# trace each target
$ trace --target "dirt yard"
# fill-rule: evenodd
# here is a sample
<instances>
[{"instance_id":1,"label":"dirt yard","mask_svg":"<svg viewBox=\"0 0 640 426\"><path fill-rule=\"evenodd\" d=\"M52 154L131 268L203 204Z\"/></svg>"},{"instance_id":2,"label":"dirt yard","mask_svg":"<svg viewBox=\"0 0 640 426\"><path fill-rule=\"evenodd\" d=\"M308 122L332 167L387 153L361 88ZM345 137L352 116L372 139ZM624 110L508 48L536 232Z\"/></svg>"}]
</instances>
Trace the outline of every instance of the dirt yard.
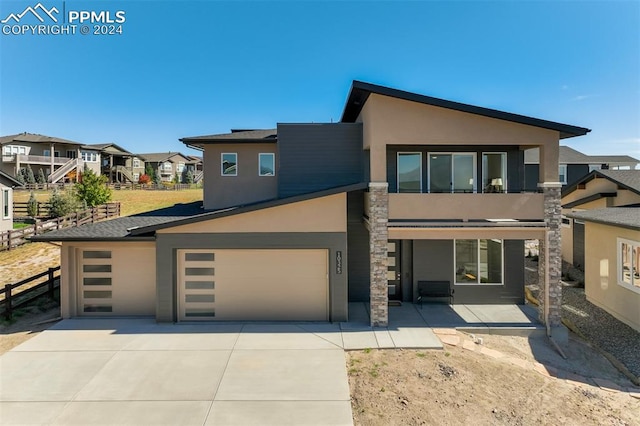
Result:
<instances>
[{"instance_id":1,"label":"dirt yard","mask_svg":"<svg viewBox=\"0 0 640 426\"><path fill-rule=\"evenodd\" d=\"M40 299L34 306L19 310L11 321L4 320L0 321L0 355L1 355L38 334L44 330L55 324L60 316L60 310L56 303L52 301L44 299Z\"/></svg>"},{"instance_id":2,"label":"dirt yard","mask_svg":"<svg viewBox=\"0 0 640 426\"><path fill-rule=\"evenodd\" d=\"M633 385L621 375L602 357L583 343L572 339L566 353L569 359L563 360L544 337L532 338L504 336L482 336L483 345L474 344L469 336L455 332L444 338L457 345L446 345L443 351L397 350L376 350L354 351L346 353L355 425L545 425L550 424L581 425L640 425L640 389L632 388L635 396L627 391ZM612 389L602 389L597 383Z\"/></svg>"}]
</instances>

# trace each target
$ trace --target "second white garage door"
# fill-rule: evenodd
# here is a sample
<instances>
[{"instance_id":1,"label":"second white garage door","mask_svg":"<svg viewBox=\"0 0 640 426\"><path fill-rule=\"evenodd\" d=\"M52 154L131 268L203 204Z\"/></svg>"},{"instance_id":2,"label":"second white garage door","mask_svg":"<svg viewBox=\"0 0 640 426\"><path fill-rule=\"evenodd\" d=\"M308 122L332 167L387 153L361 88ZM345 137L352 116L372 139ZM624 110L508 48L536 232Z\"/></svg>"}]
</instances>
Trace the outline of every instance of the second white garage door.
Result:
<instances>
[{"instance_id":1,"label":"second white garage door","mask_svg":"<svg viewBox=\"0 0 640 426\"><path fill-rule=\"evenodd\" d=\"M329 301L328 268L328 251L323 249L283 249L274 250L249 249L243 250L230 249L226 250L178 250L179 320L253 320L328 321Z\"/></svg>"}]
</instances>

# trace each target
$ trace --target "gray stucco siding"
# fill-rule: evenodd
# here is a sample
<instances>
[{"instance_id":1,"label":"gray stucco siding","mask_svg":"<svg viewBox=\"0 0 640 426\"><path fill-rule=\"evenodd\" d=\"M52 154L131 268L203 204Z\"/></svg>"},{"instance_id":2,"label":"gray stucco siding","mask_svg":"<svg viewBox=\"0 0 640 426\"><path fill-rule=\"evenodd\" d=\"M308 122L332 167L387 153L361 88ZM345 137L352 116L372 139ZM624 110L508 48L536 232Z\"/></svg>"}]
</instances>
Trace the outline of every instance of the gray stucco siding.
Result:
<instances>
[{"instance_id":1,"label":"gray stucco siding","mask_svg":"<svg viewBox=\"0 0 640 426\"><path fill-rule=\"evenodd\" d=\"M348 272L347 233L338 232L334 233L223 233L201 234L157 234L156 251L157 295L156 318L158 322L177 322L177 250L182 249L328 249L329 283L329 317L331 322L346 321L348 317ZM338 274L336 255L339 250L342 256L342 271Z\"/></svg>"},{"instance_id":2,"label":"gray stucco siding","mask_svg":"<svg viewBox=\"0 0 640 426\"><path fill-rule=\"evenodd\" d=\"M503 285L455 285L454 250L454 240L415 240L413 246L413 281L415 290L418 281L447 281L451 282L451 288L455 289L454 304L524 304L524 240L504 240Z\"/></svg>"},{"instance_id":3,"label":"gray stucco siding","mask_svg":"<svg viewBox=\"0 0 640 426\"><path fill-rule=\"evenodd\" d=\"M348 287L348 296L350 302L364 302L369 301L370 293L370 269L369 246L369 233L365 226L363 221L364 203L364 191L354 191L347 194L347 232L349 260L348 265L349 278Z\"/></svg>"}]
</instances>

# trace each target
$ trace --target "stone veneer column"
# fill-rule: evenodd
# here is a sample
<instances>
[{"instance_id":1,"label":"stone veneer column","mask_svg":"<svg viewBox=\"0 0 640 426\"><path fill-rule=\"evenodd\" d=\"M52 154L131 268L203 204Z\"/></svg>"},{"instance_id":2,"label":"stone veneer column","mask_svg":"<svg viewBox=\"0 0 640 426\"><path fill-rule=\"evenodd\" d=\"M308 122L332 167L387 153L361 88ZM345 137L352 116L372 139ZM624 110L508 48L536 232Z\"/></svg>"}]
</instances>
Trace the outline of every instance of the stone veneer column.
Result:
<instances>
[{"instance_id":1,"label":"stone veneer column","mask_svg":"<svg viewBox=\"0 0 640 426\"><path fill-rule=\"evenodd\" d=\"M562 271L561 238L561 183L544 183L538 185L543 189L544 199L544 216L546 227L546 239L540 240L539 249L539 281L541 285L539 313L540 319L545 323L552 334L563 334L553 332L562 327L561 319L562 297L561 275Z\"/></svg>"},{"instance_id":2,"label":"stone veneer column","mask_svg":"<svg viewBox=\"0 0 640 426\"><path fill-rule=\"evenodd\" d=\"M369 185L369 231L370 253L370 320L372 326L388 326L388 284L387 280L388 246L388 183L379 183L371 182Z\"/></svg>"}]
</instances>

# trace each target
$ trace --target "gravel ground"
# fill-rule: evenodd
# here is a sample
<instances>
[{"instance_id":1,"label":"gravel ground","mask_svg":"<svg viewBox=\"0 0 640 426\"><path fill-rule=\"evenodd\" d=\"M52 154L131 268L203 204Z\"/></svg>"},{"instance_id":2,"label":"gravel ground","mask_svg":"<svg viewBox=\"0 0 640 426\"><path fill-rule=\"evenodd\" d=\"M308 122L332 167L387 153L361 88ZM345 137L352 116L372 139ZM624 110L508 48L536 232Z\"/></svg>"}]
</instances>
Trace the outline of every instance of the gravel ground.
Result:
<instances>
[{"instance_id":1,"label":"gravel ground","mask_svg":"<svg viewBox=\"0 0 640 426\"><path fill-rule=\"evenodd\" d=\"M563 318L572 322L587 338L590 342L614 356L619 361L627 367L629 371L637 377L640 377L640 332L638 332L600 308L587 301L583 288L563 286ZM525 268L525 282L534 297L538 297L539 288L538 284L537 263L527 258L525 264L529 268L536 269L536 273Z\"/></svg>"}]
</instances>

